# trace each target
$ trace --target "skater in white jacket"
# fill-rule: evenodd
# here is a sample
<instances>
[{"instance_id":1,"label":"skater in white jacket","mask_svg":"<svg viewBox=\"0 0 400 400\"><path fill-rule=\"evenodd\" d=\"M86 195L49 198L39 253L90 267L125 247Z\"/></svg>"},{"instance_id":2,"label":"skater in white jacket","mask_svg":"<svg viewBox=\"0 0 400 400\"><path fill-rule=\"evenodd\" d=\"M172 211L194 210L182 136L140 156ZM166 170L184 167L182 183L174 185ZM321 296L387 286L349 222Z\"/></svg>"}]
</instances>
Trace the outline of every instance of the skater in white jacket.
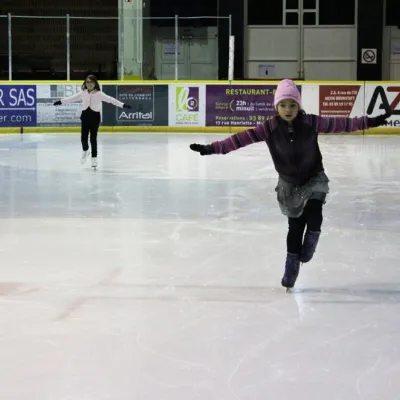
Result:
<instances>
[{"instance_id":1,"label":"skater in white jacket","mask_svg":"<svg viewBox=\"0 0 400 400\"><path fill-rule=\"evenodd\" d=\"M81 160L82 164L85 162L90 153L88 143L89 135L90 133L90 138L92 161L92 167L97 168L97 136L101 118L100 117L101 104L104 102L110 103L121 108L131 108L131 106L123 103L114 98L107 95L101 91L97 78L93 75L88 75L82 86L82 91L79 92L72 96L64 98L55 102L53 106L58 106L62 104L78 101L82 101L81 128L81 140L83 152Z\"/></svg>"}]
</instances>

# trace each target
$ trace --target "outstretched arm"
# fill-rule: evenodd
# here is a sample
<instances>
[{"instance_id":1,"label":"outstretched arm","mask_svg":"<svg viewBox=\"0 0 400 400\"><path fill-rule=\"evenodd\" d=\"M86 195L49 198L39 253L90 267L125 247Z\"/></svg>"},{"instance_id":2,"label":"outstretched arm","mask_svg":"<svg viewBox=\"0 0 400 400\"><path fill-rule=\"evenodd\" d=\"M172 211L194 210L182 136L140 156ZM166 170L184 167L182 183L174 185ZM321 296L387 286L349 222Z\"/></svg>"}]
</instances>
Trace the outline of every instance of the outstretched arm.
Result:
<instances>
[{"instance_id":1,"label":"outstretched arm","mask_svg":"<svg viewBox=\"0 0 400 400\"><path fill-rule=\"evenodd\" d=\"M386 124L386 120L391 114L387 113L374 118L364 117L349 118L341 117L327 118L314 115L310 115L314 127L317 133L349 133L368 129L373 127L377 127Z\"/></svg>"},{"instance_id":2,"label":"outstretched arm","mask_svg":"<svg viewBox=\"0 0 400 400\"><path fill-rule=\"evenodd\" d=\"M123 103L116 99L110 96L109 96L102 92L100 92L101 100L105 102L110 103L118 107L123 108L124 108L124 103ZM126 108L128 108L127 106Z\"/></svg>"},{"instance_id":3,"label":"outstretched arm","mask_svg":"<svg viewBox=\"0 0 400 400\"><path fill-rule=\"evenodd\" d=\"M230 136L225 139L221 141L216 141L208 145L204 145L194 144L190 145L191 150L199 152L201 155L222 154L226 154L228 153L257 142L266 141L270 132L270 126L268 120L263 123L258 125L254 128L245 130Z\"/></svg>"},{"instance_id":4,"label":"outstretched arm","mask_svg":"<svg viewBox=\"0 0 400 400\"><path fill-rule=\"evenodd\" d=\"M83 91L79 91L81 92L78 92L74 95L64 98L60 100L61 104L69 103L78 101L82 99L82 97Z\"/></svg>"}]
</instances>

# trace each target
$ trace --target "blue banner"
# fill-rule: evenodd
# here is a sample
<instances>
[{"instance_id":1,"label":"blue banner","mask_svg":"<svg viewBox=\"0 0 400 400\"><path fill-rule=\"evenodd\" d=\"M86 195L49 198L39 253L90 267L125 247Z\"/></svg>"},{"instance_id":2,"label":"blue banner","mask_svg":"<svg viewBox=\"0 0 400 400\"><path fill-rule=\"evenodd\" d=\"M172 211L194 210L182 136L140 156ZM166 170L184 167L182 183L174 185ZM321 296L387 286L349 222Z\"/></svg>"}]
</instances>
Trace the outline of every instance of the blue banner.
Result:
<instances>
[{"instance_id":1,"label":"blue banner","mask_svg":"<svg viewBox=\"0 0 400 400\"><path fill-rule=\"evenodd\" d=\"M0 127L21 127L36 126L37 120L37 116L36 85L0 85Z\"/></svg>"}]
</instances>

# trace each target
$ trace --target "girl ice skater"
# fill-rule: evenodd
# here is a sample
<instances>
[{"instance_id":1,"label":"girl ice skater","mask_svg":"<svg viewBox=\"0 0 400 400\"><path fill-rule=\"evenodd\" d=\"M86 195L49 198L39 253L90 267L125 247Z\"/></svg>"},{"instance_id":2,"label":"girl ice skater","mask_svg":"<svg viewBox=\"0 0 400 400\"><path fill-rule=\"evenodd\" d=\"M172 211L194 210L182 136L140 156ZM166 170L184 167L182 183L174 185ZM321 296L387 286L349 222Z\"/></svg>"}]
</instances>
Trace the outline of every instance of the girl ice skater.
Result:
<instances>
[{"instance_id":1,"label":"girl ice skater","mask_svg":"<svg viewBox=\"0 0 400 400\"><path fill-rule=\"evenodd\" d=\"M323 219L322 210L329 188L329 180L324 171L321 152L318 143L318 133L331 133L352 132L384 125L390 114L381 115L376 118L323 118L319 116L306 114L301 108L301 96L294 82L290 80L283 80L278 85L274 100L274 106L277 111L277 115L252 129L246 130L233 135L223 140L207 145L194 144L190 145L191 150L198 152L202 155L225 154L257 142L265 141L268 146L275 168L279 175L278 183L276 189L278 202L282 213L288 217L287 254L285 269L281 284L288 290L294 286L299 273L300 263L306 263L311 260L318 244Z\"/></svg>"},{"instance_id":2,"label":"girl ice skater","mask_svg":"<svg viewBox=\"0 0 400 400\"><path fill-rule=\"evenodd\" d=\"M97 135L100 123L100 114L101 104L103 101L114 105L121 108L131 108L131 106L123 103L114 98L107 95L102 92L96 77L93 75L88 75L82 86L82 90L74 95L57 101L53 104L56 106L66 103L78 101L82 100L81 129L81 140L83 152L81 160L82 164L85 162L90 153L88 144L89 134L90 132L90 137L92 161L92 167L97 168Z\"/></svg>"}]
</instances>

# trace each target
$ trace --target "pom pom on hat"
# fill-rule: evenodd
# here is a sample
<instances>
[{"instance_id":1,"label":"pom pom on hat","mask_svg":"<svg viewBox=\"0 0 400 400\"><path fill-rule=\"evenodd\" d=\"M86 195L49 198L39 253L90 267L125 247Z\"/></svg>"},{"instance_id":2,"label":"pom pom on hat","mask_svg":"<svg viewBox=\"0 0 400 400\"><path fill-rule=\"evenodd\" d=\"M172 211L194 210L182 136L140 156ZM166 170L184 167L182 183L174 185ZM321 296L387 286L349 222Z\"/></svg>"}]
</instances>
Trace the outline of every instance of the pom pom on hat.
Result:
<instances>
[{"instance_id":1,"label":"pom pom on hat","mask_svg":"<svg viewBox=\"0 0 400 400\"><path fill-rule=\"evenodd\" d=\"M274 102L275 109L276 109L279 102L286 99L291 99L295 101L301 106L301 95L295 84L292 80L288 79L284 79L279 83L275 93Z\"/></svg>"}]
</instances>

